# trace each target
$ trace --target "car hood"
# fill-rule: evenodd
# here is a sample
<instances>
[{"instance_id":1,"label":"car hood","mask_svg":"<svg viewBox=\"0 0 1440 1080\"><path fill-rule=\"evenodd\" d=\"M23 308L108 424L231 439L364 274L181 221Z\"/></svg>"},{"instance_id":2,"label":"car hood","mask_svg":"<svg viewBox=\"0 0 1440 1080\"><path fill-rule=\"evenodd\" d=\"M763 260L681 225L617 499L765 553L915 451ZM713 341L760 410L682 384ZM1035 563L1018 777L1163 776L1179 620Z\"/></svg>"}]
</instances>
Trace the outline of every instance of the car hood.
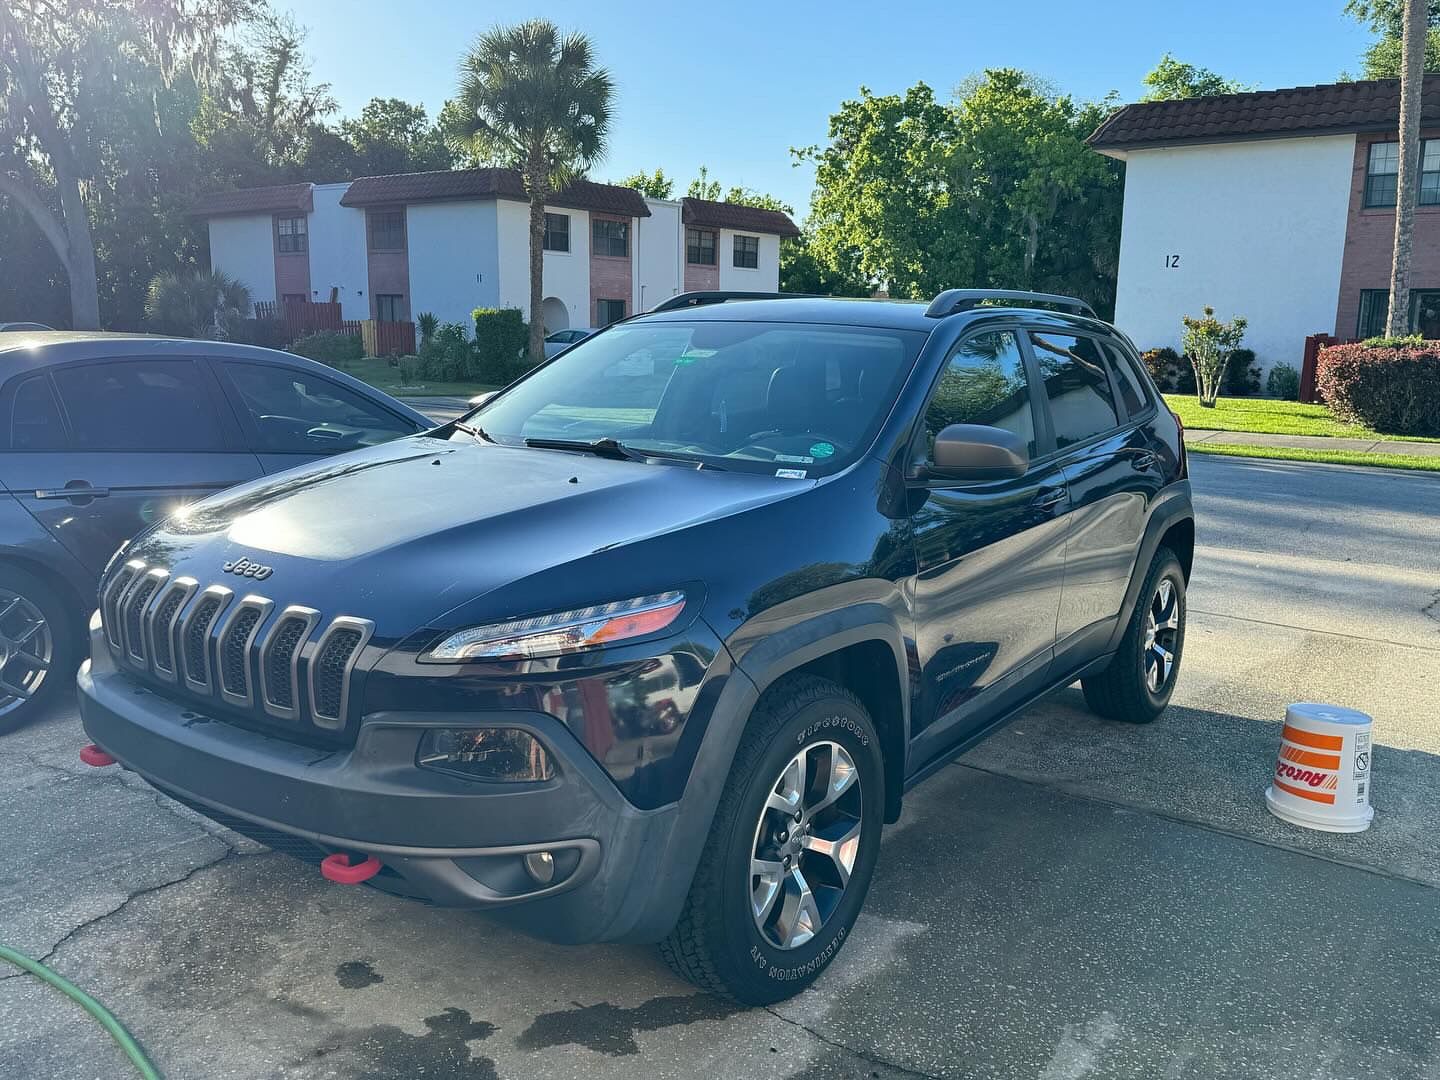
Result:
<instances>
[{"instance_id":1,"label":"car hood","mask_svg":"<svg viewBox=\"0 0 1440 1080\"><path fill-rule=\"evenodd\" d=\"M175 573L261 593L277 601L383 619L397 635L497 587L593 554L683 528L799 493L811 485L763 475L604 459L581 453L509 447L418 436L321 462L239 487L197 503L145 535L129 554ZM236 581L223 568L241 560L270 569L262 578Z\"/></svg>"}]
</instances>

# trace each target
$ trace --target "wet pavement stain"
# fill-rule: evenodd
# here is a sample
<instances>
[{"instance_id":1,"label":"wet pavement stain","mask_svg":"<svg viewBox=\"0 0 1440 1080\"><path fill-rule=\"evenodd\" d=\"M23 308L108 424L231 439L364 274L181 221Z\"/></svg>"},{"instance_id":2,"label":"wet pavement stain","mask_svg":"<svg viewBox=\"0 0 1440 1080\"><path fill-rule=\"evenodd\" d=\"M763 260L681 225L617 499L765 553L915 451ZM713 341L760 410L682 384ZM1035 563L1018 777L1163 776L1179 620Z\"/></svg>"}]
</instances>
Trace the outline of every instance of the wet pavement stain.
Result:
<instances>
[{"instance_id":1,"label":"wet pavement stain","mask_svg":"<svg viewBox=\"0 0 1440 1080\"><path fill-rule=\"evenodd\" d=\"M605 1001L589 1007L576 1002L573 1009L541 1014L520 1036L516 1043L520 1049L534 1050L566 1045L578 1045L613 1056L637 1054L640 1049L634 1038L635 1034L707 1020L719 1020L743 1011L744 1007L703 994L653 998L633 1008L617 1007Z\"/></svg>"},{"instance_id":2,"label":"wet pavement stain","mask_svg":"<svg viewBox=\"0 0 1440 1080\"><path fill-rule=\"evenodd\" d=\"M383 976L379 975L368 961L356 960L342 963L337 966L335 974L339 985L346 989L362 989L383 982Z\"/></svg>"},{"instance_id":3,"label":"wet pavement stain","mask_svg":"<svg viewBox=\"0 0 1440 1080\"><path fill-rule=\"evenodd\" d=\"M423 1018L428 1031L425 1035L412 1035L392 1025L384 1024L353 1030L317 1050L313 1057L322 1058L344 1052L359 1056L364 1064L352 1075L359 1080L395 1080L402 1077L434 1076L457 1080L498 1080L494 1061L487 1057L474 1056L468 1043L489 1038L497 1028L487 1021L474 1021L467 1010L449 1007L439 1014Z\"/></svg>"}]
</instances>

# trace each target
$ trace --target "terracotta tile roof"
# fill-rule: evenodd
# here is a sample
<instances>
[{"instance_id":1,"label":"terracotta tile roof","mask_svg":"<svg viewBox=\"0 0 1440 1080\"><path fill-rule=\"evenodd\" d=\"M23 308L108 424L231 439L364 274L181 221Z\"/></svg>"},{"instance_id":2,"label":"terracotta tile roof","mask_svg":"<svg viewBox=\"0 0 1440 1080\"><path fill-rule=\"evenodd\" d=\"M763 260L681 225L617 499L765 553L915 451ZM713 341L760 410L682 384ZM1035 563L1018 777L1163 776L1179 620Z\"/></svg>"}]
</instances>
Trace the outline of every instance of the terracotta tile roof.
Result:
<instances>
[{"instance_id":1,"label":"terracotta tile roof","mask_svg":"<svg viewBox=\"0 0 1440 1080\"><path fill-rule=\"evenodd\" d=\"M499 168L479 168L356 178L340 200L342 205L353 207L449 200L527 199L522 178L517 170ZM642 194L634 189L579 180L548 200L551 205L636 217L650 216Z\"/></svg>"},{"instance_id":2,"label":"terracotta tile roof","mask_svg":"<svg viewBox=\"0 0 1440 1080\"><path fill-rule=\"evenodd\" d=\"M312 185L307 182L211 193L200 198L190 209L191 216L208 217L232 214L294 211L308 213L313 209Z\"/></svg>"},{"instance_id":3,"label":"terracotta tile roof","mask_svg":"<svg viewBox=\"0 0 1440 1080\"><path fill-rule=\"evenodd\" d=\"M1226 141L1270 137L1391 130L1398 129L1399 81L1390 78L1127 105L1113 113L1087 140L1096 150L1111 151L1167 144ZM1440 123L1440 76L1427 77L1422 93L1422 124Z\"/></svg>"},{"instance_id":4,"label":"terracotta tile roof","mask_svg":"<svg viewBox=\"0 0 1440 1080\"><path fill-rule=\"evenodd\" d=\"M682 219L685 225L700 227L732 229L737 231L776 234L783 237L800 235L800 231L788 215L782 212L763 209L725 202L719 202L687 197L682 199Z\"/></svg>"}]
</instances>

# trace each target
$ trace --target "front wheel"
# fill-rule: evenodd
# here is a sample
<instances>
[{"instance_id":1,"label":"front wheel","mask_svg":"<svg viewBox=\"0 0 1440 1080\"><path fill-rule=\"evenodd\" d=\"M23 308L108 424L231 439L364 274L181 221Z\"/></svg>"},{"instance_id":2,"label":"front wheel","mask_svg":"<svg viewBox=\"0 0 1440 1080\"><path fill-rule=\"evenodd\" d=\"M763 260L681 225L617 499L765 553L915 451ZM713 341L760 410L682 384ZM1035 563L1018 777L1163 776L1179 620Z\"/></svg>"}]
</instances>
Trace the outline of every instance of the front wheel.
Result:
<instances>
[{"instance_id":1,"label":"front wheel","mask_svg":"<svg viewBox=\"0 0 1440 1080\"><path fill-rule=\"evenodd\" d=\"M75 646L69 615L62 601L46 583L16 567L0 566L0 734L16 729L41 712L66 683L73 681Z\"/></svg>"},{"instance_id":2,"label":"front wheel","mask_svg":"<svg viewBox=\"0 0 1440 1080\"><path fill-rule=\"evenodd\" d=\"M1085 698L1092 711L1107 718L1135 723L1148 723L1157 718L1170 702L1178 675L1185 635L1186 585L1183 568L1171 548L1161 546L1156 553L1122 640L1110 664L1102 672L1081 680Z\"/></svg>"},{"instance_id":3,"label":"front wheel","mask_svg":"<svg viewBox=\"0 0 1440 1080\"><path fill-rule=\"evenodd\" d=\"M682 915L660 951L674 971L706 990L747 1005L769 1004L794 995L813 983L838 954L863 904L879 849L883 796L883 770L878 738L864 706L850 692L826 680L802 675L778 684L763 697L743 736Z\"/></svg>"}]
</instances>

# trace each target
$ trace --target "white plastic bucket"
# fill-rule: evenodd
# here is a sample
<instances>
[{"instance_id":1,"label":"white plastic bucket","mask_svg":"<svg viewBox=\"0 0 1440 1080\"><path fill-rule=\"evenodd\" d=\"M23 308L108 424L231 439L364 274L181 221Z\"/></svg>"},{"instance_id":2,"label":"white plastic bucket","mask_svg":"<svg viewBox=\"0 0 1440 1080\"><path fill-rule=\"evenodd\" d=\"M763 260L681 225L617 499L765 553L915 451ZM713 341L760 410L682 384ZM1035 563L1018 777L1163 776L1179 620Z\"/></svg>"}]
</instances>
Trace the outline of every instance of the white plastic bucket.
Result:
<instances>
[{"instance_id":1,"label":"white plastic bucket","mask_svg":"<svg viewBox=\"0 0 1440 1080\"><path fill-rule=\"evenodd\" d=\"M1303 827L1332 832L1360 832L1368 829L1374 814L1369 802L1372 753L1372 718L1364 713L1339 706L1315 703L1297 703L1288 706L1275 773L1265 796L1269 811L1283 820Z\"/></svg>"}]
</instances>

